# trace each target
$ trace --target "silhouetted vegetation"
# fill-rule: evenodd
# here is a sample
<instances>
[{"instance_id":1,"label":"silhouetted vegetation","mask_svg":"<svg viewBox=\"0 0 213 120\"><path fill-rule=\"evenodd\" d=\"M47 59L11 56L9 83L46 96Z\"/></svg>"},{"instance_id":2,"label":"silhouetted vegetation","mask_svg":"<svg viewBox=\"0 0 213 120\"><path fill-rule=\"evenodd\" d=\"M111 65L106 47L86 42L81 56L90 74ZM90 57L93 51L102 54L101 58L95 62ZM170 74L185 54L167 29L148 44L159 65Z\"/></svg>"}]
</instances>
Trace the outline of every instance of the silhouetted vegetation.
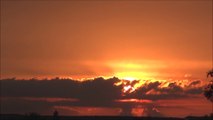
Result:
<instances>
[{"instance_id":1,"label":"silhouetted vegetation","mask_svg":"<svg viewBox=\"0 0 213 120\"><path fill-rule=\"evenodd\" d=\"M211 78L209 79L211 79L209 83L204 89L204 95L208 100L212 102L212 111L211 116L213 116L213 69L208 72L207 73L207 79L210 75Z\"/></svg>"},{"instance_id":2,"label":"silhouetted vegetation","mask_svg":"<svg viewBox=\"0 0 213 120\"><path fill-rule=\"evenodd\" d=\"M210 75L210 77L213 77L213 69L207 72L207 79Z\"/></svg>"},{"instance_id":3,"label":"silhouetted vegetation","mask_svg":"<svg viewBox=\"0 0 213 120\"><path fill-rule=\"evenodd\" d=\"M209 100L212 102L213 102L213 83L211 82L205 87L204 92L204 96Z\"/></svg>"},{"instance_id":4,"label":"silhouetted vegetation","mask_svg":"<svg viewBox=\"0 0 213 120\"><path fill-rule=\"evenodd\" d=\"M57 110L55 110L53 114L53 120L59 120L59 114Z\"/></svg>"}]
</instances>

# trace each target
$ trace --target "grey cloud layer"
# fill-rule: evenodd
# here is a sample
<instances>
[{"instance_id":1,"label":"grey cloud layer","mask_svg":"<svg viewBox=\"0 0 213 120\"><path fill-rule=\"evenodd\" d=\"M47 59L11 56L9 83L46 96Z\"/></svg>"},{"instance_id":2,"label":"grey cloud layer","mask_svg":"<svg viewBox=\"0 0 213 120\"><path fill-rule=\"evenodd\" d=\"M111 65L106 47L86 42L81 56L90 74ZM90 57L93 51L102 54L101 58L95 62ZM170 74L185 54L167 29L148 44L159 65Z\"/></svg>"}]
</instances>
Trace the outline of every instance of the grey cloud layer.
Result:
<instances>
[{"instance_id":1,"label":"grey cloud layer","mask_svg":"<svg viewBox=\"0 0 213 120\"><path fill-rule=\"evenodd\" d=\"M162 83L157 81L155 82L146 83L140 87L140 88L133 92L124 96L122 95L122 91L123 85L116 86L113 84L121 80L115 77L110 79L98 78L94 78L94 79L81 82L75 80L65 79L38 80L22 80L6 79L0 81L1 85L1 96L4 97L46 97L69 98L74 98L91 103L98 100L103 102L112 101L116 99L130 98L155 100L162 99L167 99L180 98L196 94L201 94L203 88L195 86L198 84L201 84L200 81L192 81L188 86L182 87L174 82L169 83L168 87L159 87ZM130 84L135 84L138 82L133 82Z\"/></svg>"}]
</instances>

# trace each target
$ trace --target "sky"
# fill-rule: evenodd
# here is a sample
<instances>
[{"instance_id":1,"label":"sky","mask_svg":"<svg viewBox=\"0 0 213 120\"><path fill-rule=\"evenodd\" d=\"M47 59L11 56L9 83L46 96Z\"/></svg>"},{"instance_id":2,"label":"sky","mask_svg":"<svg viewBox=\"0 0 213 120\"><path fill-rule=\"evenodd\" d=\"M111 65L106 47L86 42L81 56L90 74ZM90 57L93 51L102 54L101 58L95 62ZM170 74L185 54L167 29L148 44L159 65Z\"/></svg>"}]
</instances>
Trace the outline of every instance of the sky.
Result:
<instances>
[{"instance_id":1,"label":"sky","mask_svg":"<svg viewBox=\"0 0 213 120\"><path fill-rule=\"evenodd\" d=\"M126 114L137 115L141 111L145 116L149 113L152 115L179 116L194 115L202 115L210 113L209 102L202 96L200 91L206 81L206 72L212 68L212 38L212 0L150 0L134 0L136 1L124 0L109 1L103 0L62 1L56 0L52 1L46 0L34 0L24 1L3 0L1 3L1 79L2 85L11 89L11 91L19 91L18 96L8 93L7 88L3 89L6 94L1 99L6 107L4 107L3 112L19 112L15 108L7 106L10 102L14 104L14 99L20 98L20 103L31 102L28 112L32 106L49 102L45 99L58 99L68 101L67 98L80 100L84 98L71 94L70 96L50 95L48 91L46 95L36 95L42 92L35 93L33 97L26 94L21 94L24 90L12 89L16 84L22 86L34 84L30 82L31 77L37 80L57 78L63 82L62 78L66 78L72 81L81 81L83 85L87 80L96 80L93 78L103 77L104 81L114 77L118 77L117 81L111 82L110 87L121 90L121 96L111 96L114 102L110 102L111 107L100 105L96 106L89 102L87 105L81 102L63 106L52 104L47 109L56 108L62 110L64 114L72 115L102 115L105 113L108 115L119 115ZM141 97L138 97L141 89L154 83L157 84L156 88L149 89L144 94L145 98L148 102L140 101ZM182 108L186 107L190 110L197 110L193 107L200 102L204 104L199 104L202 109L200 113L183 111ZM179 100L174 100L166 90L174 89L174 93L180 95ZM10 79L15 77L21 81L17 82ZM139 103L143 104L132 107L132 103ZM80 90L79 94L86 94L84 90ZM148 96L155 94L158 99ZM196 93L187 91L192 89L197 91ZM157 109L161 109L164 113L159 113ZM122 79L128 80L131 84L127 83ZM29 80L26 84L22 79ZM169 100L171 104L165 105ZM149 107L155 105L159 108ZM62 89L64 84L58 88ZM40 111L41 114L48 113ZM133 82L138 79L138 83ZM31 89L26 86L26 90ZM126 98L128 102L123 102ZM39 107L37 112L42 109ZM171 109L176 112L172 113ZM125 97L128 92L128 97ZM180 103L185 103L184 106ZM195 82L196 84L190 85Z\"/></svg>"}]
</instances>

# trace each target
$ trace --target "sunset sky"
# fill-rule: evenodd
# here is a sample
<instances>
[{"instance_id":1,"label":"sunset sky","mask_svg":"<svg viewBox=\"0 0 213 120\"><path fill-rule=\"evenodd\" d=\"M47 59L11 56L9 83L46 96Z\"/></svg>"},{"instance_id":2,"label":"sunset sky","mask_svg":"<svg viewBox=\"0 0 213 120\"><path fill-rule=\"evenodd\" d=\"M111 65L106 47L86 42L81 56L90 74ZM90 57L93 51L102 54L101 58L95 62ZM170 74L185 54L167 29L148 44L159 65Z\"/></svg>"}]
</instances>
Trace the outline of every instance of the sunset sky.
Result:
<instances>
[{"instance_id":1,"label":"sunset sky","mask_svg":"<svg viewBox=\"0 0 213 120\"><path fill-rule=\"evenodd\" d=\"M212 32L212 0L149 0L108 0L74 0L68 1L52 0L20 0L16 1L10 0L2 0L1 5L1 86L3 90L1 100L4 106L1 110L2 113L22 113L29 112L33 106L47 102L49 106L46 109L38 107L35 111L41 114L51 114L51 110L58 109L62 114L67 115L129 115L128 109L133 116L138 116L157 115L183 117L189 115L205 115L211 113L211 103L204 98L201 91L207 81L206 76L206 72L212 68L212 57L213 51ZM81 84L86 85L88 79L101 86L99 82L107 82L106 89L103 93L108 94L119 89L121 95L110 96L109 99L115 101L110 103L100 102L100 105L93 104L95 98L102 100L102 97L94 95L90 102L81 102L89 97L85 91L77 87L72 89L66 86L66 80L58 79L59 86L52 81L43 81L43 86L28 79L34 78L39 79L51 79L56 77L63 78L69 78L70 81L76 80L80 83L67 83L72 86ZM42 94L43 87L53 84L62 90L59 94L63 92L63 84L67 90L79 90L79 94L86 95L83 97L71 93L67 95L56 94L49 92ZM18 102L25 105L26 101L32 102L26 110L21 112L10 105ZM42 90L36 92L28 86L36 86ZM71 103L62 105L55 105L56 102L63 102L63 101ZM179 99L175 99L174 96L170 97L170 94L176 94L180 95ZM15 77L21 81L6 80L5 79ZM146 91L141 98L139 93L145 89ZM100 81L96 83L96 77L103 77ZM23 91L33 91L32 95ZM89 85L88 90L96 89ZM21 85L24 89L20 89L17 85ZM17 90L17 95L12 92ZM108 87L111 89L107 92ZM137 79L137 83L133 82ZM29 80L25 81L20 79Z\"/></svg>"}]
</instances>

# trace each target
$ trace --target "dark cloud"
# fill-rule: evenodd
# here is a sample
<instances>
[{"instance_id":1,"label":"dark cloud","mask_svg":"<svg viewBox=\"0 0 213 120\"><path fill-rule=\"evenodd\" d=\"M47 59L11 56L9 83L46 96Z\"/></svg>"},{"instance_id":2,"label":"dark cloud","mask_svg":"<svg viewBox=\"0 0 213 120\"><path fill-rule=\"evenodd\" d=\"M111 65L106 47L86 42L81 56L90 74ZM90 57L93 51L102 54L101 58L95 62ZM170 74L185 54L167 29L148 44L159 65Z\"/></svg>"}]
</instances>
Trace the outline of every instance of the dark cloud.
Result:
<instances>
[{"instance_id":1,"label":"dark cloud","mask_svg":"<svg viewBox=\"0 0 213 120\"><path fill-rule=\"evenodd\" d=\"M201 81L199 80L198 80L191 82L189 85L189 87L192 87L196 85L201 84Z\"/></svg>"},{"instance_id":2,"label":"dark cloud","mask_svg":"<svg viewBox=\"0 0 213 120\"><path fill-rule=\"evenodd\" d=\"M90 80L89 80L82 82L71 80L65 79L61 80L58 78L50 80L1 80L1 96L4 97L45 97L70 98L74 98L79 99L83 105L89 104L90 105L101 105L105 104L107 105L109 104L116 99L119 99L121 96L121 86L116 86L112 85L119 79L114 77L106 80L102 78L97 78Z\"/></svg>"},{"instance_id":3,"label":"dark cloud","mask_svg":"<svg viewBox=\"0 0 213 120\"><path fill-rule=\"evenodd\" d=\"M76 81L67 79L59 80L57 77L56 79L48 80L1 80L1 85L2 93L1 91L2 96L23 97L61 97L82 98L82 100L85 94L86 96L84 97L92 96L100 98L106 97L109 98L116 98L115 93L113 97L112 95L107 92L113 91L114 94L116 90L120 92L118 87L113 86L113 84L116 80L116 78L105 80L102 78L95 78L94 80L90 80L83 82ZM102 95L105 94L105 96ZM83 95L81 94L84 93Z\"/></svg>"},{"instance_id":4,"label":"dark cloud","mask_svg":"<svg viewBox=\"0 0 213 120\"><path fill-rule=\"evenodd\" d=\"M194 88L191 88L186 90L185 93L188 94L199 94L203 93L203 87L198 87Z\"/></svg>"},{"instance_id":5,"label":"dark cloud","mask_svg":"<svg viewBox=\"0 0 213 120\"><path fill-rule=\"evenodd\" d=\"M190 95L192 95L201 94L203 91L203 86L196 86L202 82L198 81L193 81L188 85L184 87L183 87L175 82L171 82L167 87L161 87L162 83L161 83L158 81L154 82L146 83L134 92L124 97L127 97L131 98L148 99L152 100L169 99L174 99L186 97L190 97Z\"/></svg>"},{"instance_id":6,"label":"dark cloud","mask_svg":"<svg viewBox=\"0 0 213 120\"><path fill-rule=\"evenodd\" d=\"M145 99L152 100L173 99L189 97L191 95L202 94L202 86L196 86L201 83L198 81L192 81L188 86L182 87L178 84L174 82L169 83L167 87L162 87L162 83L158 81L154 82L147 82L133 92L131 93L123 94L122 91L124 85L115 85L115 83L123 81L115 77L107 79L100 77L80 82L75 80L67 79L61 79L57 78L49 80L38 80L34 79L28 80L22 80L8 79L0 80L1 90L1 99L2 109L4 113L12 113L16 111L23 113L27 111L38 112L40 109L45 110L41 113L47 113L47 111L52 111L54 108L54 106L69 106L71 107L76 106L91 107L89 106L98 107L117 107L122 109L121 115L128 115L132 114L132 110L134 107L137 111L137 105L143 105L144 113L143 115L150 116L162 116L154 105L153 103L148 104L142 103L141 104L134 102L124 103L120 102L116 102L116 100L129 99ZM61 100L56 100L51 102L40 98L65 98ZM127 83L127 85L134 85L138 83L138 80L133 82ZM19 109L23 106L27 107L23 111L19 111ZM7 100L2 98L11 98Z\"/></svg>"},{"instance_id":7,"label":"dark cloud","mask_svg":"<svg viewBox=\"0 0 213 120\"><path fill-rule=\"evenodd\" d=\"M28 80L22 80L6 79L0 81L1 85L1 96L4 97L46 97L69 98L73 98L78 99L83 102L98 104L107 103L112 101L116 99L130 98L147 99L155 100L159 99L163 99L178 98L185 97L191 94L202 94L202 86L196 87L197 84L200 84L200 81L192 81L189 85L184 88L178 84L174 82L170 83L167 87L161 87L161 83L158 81L154 82L146 83L139 88L135 92L129 93L124 96L122 94L123 85L117 85L119 86L113 85L117 82L122 81L116 77L107 79L101 78L96 78L88 80L82 82L74 80L68 79L61 79L57 78L49 80L38 80L34 79ZM131 85L138 83L138 80L133 83L128 83Z\"/></svg>"}]
</instances>

